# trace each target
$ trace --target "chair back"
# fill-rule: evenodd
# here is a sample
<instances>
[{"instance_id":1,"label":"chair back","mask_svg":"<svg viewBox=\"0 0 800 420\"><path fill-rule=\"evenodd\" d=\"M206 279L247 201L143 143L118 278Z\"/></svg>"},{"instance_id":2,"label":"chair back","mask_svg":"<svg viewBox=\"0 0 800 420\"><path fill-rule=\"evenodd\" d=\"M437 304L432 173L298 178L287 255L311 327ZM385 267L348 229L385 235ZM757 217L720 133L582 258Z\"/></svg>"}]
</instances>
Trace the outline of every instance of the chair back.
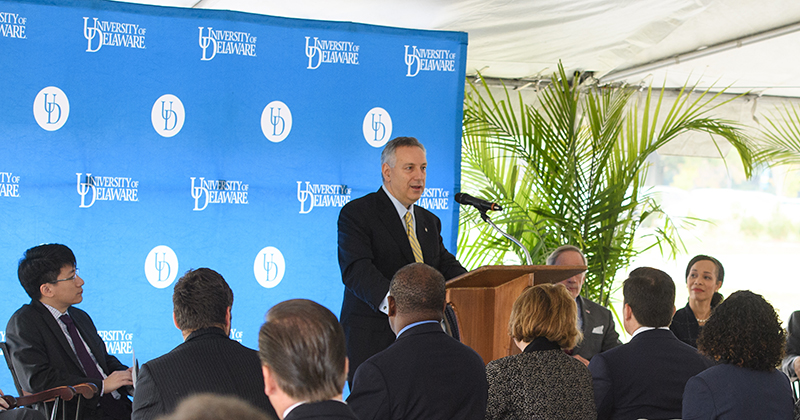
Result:
<instances>
[{"instance_id":1,"label":"chair back","mask_svg":"<svg viewBox=\"0 0 800 420\"><path fill-rule=\"evenodd\" d=\"M18 394L22 396L27 394L22 388L13 365L10 353L9 354L7 343L3 342L0 342L0 350L2 350L5 360L10 371Z\"/></svg>"}]
</instances>

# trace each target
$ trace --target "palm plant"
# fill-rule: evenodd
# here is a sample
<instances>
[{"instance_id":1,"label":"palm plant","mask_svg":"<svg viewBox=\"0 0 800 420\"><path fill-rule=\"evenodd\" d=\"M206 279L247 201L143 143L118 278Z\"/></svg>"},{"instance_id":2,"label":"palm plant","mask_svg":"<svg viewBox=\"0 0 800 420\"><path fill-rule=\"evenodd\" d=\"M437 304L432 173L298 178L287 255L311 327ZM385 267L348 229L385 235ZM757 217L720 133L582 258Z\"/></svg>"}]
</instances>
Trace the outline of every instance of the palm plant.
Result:
<instances>
[{"instance_id":1,"label":"palm plant","mask_svg":"<svg viewBox=\"0 0 800 420\"><path fill-rule=\"evenodd\" d=\"M776 113L765 117L767 124L761 131L759 146L755 158L756 162L778 165L795 165L800 164L800 107L793 105L786 105L782 108L778 108Z\"/></svg>"},{"instance_id":2,"label":"palm plant","mask_svg":"<svg viewBox=\"0 0 800 420\"><path fill-rule=\"evenodd\" d=\"M530 249L534 264L543 264L547 254L558 246L568 243L581 247L587 256L589 268L583 294L607 306L615 274L639 252L634 246L637 228L647 219L663 212L643 187L647 171L647 156L688 130L704 132L729 142L738 150L746 173L750 175L752 158L748 140L733 123L710 117L710 111L721 105L719 95L706 91L694 94L692 89L681 89L671 106L662 111L664 88L656 97L650 88L641 92L637 87L605 88L581 86L567 77L561 65L550 84L537 93L538 106L525 105L520 94L514 107L508 88L502 100L495 99L485 81L471 89L465 99L462 157L462 190L500 203L505 210L493 217L494 222ZM470 268L488 264L501 264L511 253L524 262L522 253L488 226L477 221L478 211L462 208L459 235L459 260ZM652 245L674 254L682 245L674 223L664 216L654 231Z\"/></svg>"}]
</instances>

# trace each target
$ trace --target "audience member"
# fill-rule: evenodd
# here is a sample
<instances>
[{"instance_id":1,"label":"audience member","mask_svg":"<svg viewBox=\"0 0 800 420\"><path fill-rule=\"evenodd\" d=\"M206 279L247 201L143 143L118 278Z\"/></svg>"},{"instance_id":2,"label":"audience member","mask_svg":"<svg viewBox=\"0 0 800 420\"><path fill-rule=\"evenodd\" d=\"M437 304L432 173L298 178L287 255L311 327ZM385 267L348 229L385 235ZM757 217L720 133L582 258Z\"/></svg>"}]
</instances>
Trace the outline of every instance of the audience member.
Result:
<instances>
[{"instance_id":1,"label":"audience member","mask_svg":"<svg viewBox=\"0 0 800 420\"><path fill-rule=\"evenodd\" d=\"M721 263L715 258L704 255L698 255L691 259L686 268L686 286L689 293L689 297L687 305L675 313L670 328L677 338L693 347L697 347L696 341L700 331L710 318L713 308L720 302L722 297L718 292L724 281L724 269Z\"/></svg>"},{"instance_id":2,"label":"audience member","mask_svg":"<svg viewBox=\"0 0 800 420\"><path fill-rule=\"evenodd\" d=\"M674 312L675 286L671 278L664 272L653 268L643 267L633 270L623 284L623 326L632 337L629 343L595 356L589 366L593 379L593 384L599 420L610 419L680 419L684 386L689 379L712 365L711 361L697 353L696 349L678 340L668 328Z\"/></svg>"},{"instance_id":3,"label":"audience member","mask_svg":"<svg viewBox=\"0 0 800 420\"><path fill-rule=\"evenodd\" d=\"M340 317L346 336L350 369L348 379L352 387L353 374L359 365L394 342L395 338L387 323L388 304L387 299L390 280L397 271L408 263L423 262L437 269L448 279L467 272L442 243L440 219L429 211L414 204L423 195L426 179L427 164L425 147L414 137L398 137L387 143L381 154L381 172L383 184L377 191L352 201L342 208L338 221L338 258L344 287L344 295Z\"/></svg>"},{"instance_id":4,"label":"audience member","mask_svg":"<svg viewBox=\"0 0 800 420\"><path fill-rule=\"evenodd\" d=\"M738 420L767 419L777 420L793 418L793 398L788 378L776 369L782 359L785 334L774 308L761 296L748 291L737 291L731 295L716 308L700 334L698 344L700 352L717 361L717 365L693 377L687 382L683 396L683 420L701 419Z\"/></svg>"},{"instance_id":5,"label":"audience member","mask_svg":"<svg viewBox=\"0 0 800 420\"><path fill-rule=\"evenodd\" d=\"M80 413L85 420L108 418L119 420L130 420L131 406L125 386L132 385L131 371L115 357L108 354L105 344L100 337L92 320L87 313L73 306L82 302L84 280L79 276L74 253L67 247L60 244L47 244L34 247L26 251L18 266L18 276L21 284L32 300L30 304L24 305L10 317L6 330L6 341L11 359L24 391L34 393L61 386L92 382L101 391L99 396L88 400L77 398L60 405L66 412L66 417L74 417L78 402L81 401ZM49 418L53 403L41 403L36 406Z\"/></svg>"},{"instance_id":6,"label":"audience member","mask_svg":"<svg viewBox=\"0 0 800 420\"><path fill-rule=\"evenodd\" d=\"M577 327L582 333L583 338L571 352L574 357L587 365L594 355L620 345L619 336L616 329L612 313L606 308L580 295L581 290L585 280L586 273L585 271L560 282L565 286L576 302L578 310ZM571 245L563 245L555 250L547 257L546 264L560 266L566 265L587 266L588 262L585 256L579 248Z\"/></svg>"},{"instance_id":7,"label":"audience member","mask_svg":"<svg viewBox=\"0 0 800 420\"><path fill-rule=\"evenodd\" d=\"M232 396L224 396L216 394L206 393L193 395L182 400L172 414L158 417L158 420L226 420L230 419L241 420L270 420L262 410L255 407L240 398Z\"/></svg>"},{"instance_id":8,"label":"audience member","mask_svg":"<svg viewBox=\"0 0 800 420\"><path fill-rule=\"evenodd\" d=\"M445 279L439 271L423 263L412 263L399 270L391 281L388 303L389 324L398 337L390 347L367 360L357 369L348 401L360 420L382 420L389 419L422 420L483 419L486 413L487 383L483 361L476 352L444 333L440 325L445 302Z\"/></svg>"},{"instance_id":9,"label":"audience member","mask_svg":"<svg viewBox=\"0 0 800 420\"><path fill-rule=\"evenodd\" d=\"M800 378L800 311L794 311L789 318L787 328L787 337L785 351L785 356L782 362L781 369L790 379Z\"/></svg>"},{"instance_id":10,"label":"audience member","mask_svg":"<svg viewBox=\"0 0 800 420\"><path fill-rule=\"evenodd\" d=\"M135 391L133 407L133 419L138 420L154 419L160 415L172 412L184 397L199 393L209 393L238 396L274 418L275 414L268 398L263 394L264 382L260 372L258 353L229 338L233 292L220 274L208 268L187 271L174 286L173 299L173 317L176 327L181 330L184 342L168 353L144 364L139 372Z\"/></svg>"},{"instance_id":11,"label":"audience member","mask_svg":"<svg viewBox=\"0 0 800 420\"><path fill-rule=\"evenodd\" d=\"M541 284L524 290L514 303L508 326L509 333L523 353L506 357L490 362L486 367L489 390L486 414L486 420L537 418L552 420L594 420L596 416L591 374L583 364L565 354L562 350L573 348L581 335L575 322L577 313L573 298L563 285Z\"/></svg>"},{"instance_id":12,"label":"audience member","mask_svg":"<svg viewBox=\"0 0 800 420\"><path fill-rule=\"evenodd\" d=\"M295 299L279 303L269 310L259 334L259 354L261 361L266 393L272 402L280 418L286 420L319 419L344 420L357 420L356 416L342 399L342 392L346 378L348 365L344 333L335 315L326 308L310 300Z\"/></svg>"}]
</instances>

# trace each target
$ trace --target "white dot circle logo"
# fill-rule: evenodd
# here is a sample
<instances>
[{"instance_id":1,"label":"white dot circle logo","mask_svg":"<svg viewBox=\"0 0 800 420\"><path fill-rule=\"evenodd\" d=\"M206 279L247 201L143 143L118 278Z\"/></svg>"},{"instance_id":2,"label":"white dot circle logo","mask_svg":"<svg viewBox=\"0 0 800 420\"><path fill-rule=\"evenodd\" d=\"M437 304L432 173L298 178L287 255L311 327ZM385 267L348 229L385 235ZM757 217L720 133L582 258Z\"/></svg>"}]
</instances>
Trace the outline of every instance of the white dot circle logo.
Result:
<instances>
[{"instance_id":1,"label":"white dot circle logo","mask_svg":"<svg viewBox=\"0 0 800 420\"><path fill-rule=\"evenodd\" d=\"M290 133L292 126L292 115L288 106L280 101L272 101L263 109L261 117L261 127L264 135L270 142L277 143L283 141Z\"/></svg>"},{"instance_id":2,"label":"white dot circle logo","mask_svg":"<svg viewBox=\"0 0 800 420\"><path fill-rule=\"evenodd\" d=\"M363 133L366 141L372 146L376 148L382 147L387 143L391 136L392 130L392 121L388 112L382 108L376 106L367 113L363 121Z\"/></svg>"},{"instance_id":3,"label":"white dot circle logo","mask_svg":"<svg viewBox=\"0 0 800 420\"><path fill-rule=\"evenodd\" d=\"M185 109L180 99L173 95L169 94L165 94L158 98L154 104L151 111L151 118L152 124L157 133L162 136L167 138L175 136L180 132L184 124L185 118Z\"/></svg>"},{"instance_id":4,"label":"white dot circle logo","mask_svg":"<svg viewBox=\"0 0 800 420\"><path fill-rule=\"evenodd\" d=\"M285 261L283 255L277 248L269 246L262 249L257 255L254 262L254 274L256 279L261 286L265 288L272 288L278 285L281 281L285 273Z\"/></svg>"},{"instance_id":5,"label":"white dot circle logo","mask_svg":"<svg viewBox=\"0 0 800 420\"><path fill-rule=\"evenodd\" d=\"M177 276L178 272L178 260L176 255L172 249L164 245L159 245L152 249L146 257L144 269L147 280L153 286L160 289L170 286Z\"/></svg>"},{"instance_id":6,"label":"white dot circle logo","mask_svg":"<svg viewBox=\"0 0 800 420\"><path fill-rule=\"evenodd\" d=\"M34 117L38 125L45 130L50 131L54 131L60 129L66 122L68 118L70 109L68 99L65 93L57 87L53 86L49 86L41 90L37 95L34 101L33 108Z\"/></svg>"}]
</instances>

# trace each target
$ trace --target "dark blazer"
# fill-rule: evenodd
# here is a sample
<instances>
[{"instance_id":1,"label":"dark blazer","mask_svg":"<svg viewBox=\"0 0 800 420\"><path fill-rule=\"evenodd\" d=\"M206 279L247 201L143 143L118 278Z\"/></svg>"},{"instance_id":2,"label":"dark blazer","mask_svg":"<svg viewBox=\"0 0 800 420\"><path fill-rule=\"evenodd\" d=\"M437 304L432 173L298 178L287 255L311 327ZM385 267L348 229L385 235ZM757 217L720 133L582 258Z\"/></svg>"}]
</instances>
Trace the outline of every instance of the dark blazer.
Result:
<instances>
[{"instance_id":1,"label":"dark blazer","mask_svg":"<svg viewBox=\"0 0 800 420\"><path fill-rule=\"evenodd\" d=\"M582 296L579 296L583 318L583 324L582 328L583 340L572 350L572 354L579 355L590 361L594 355L618 346L622 344L619 339L612 313L606 308Z\"/></svg>"},{"instance_id":2,"label":"dark blazer","mask_svg":"<svg viewBox=\"0 0 800 420\"><path fill-rule=\"evenodd\" d=\"M168 353L144 364L139 371L134 397L132 419L137 420L148 420L173 411L183 398L198 393L210 393L235 396L241 398L270 415L276 418L276 414L264 392L264 384L260 360L255 350L250 349L230 339L221 328L208 328L195 331L188 336L184 342Z\"/></svg>"},{"instance_id":3,"label":"dark blazer","mask_svg":"<svg viewBox=\"0 0 800 420\"><path fill-rule=\"evenodd\" d=\"M794 404L791 387L788 378L780 372L774 369L767 372L748 369L728 364L721 364L710 368L693 377L687 382L683 396L683 420L715 419L724 420L750 420L755 419L792 420Z\"/></svg>"},{"instance_id":4,"label":"dark blazer","mask_svg":"<svg viewBox=\"0 0 800 420\"><path fill-rule=\"evenodd\" d=\"M685 307L678 310L674 314L672 322L669 328L679 340L691 346L696 348L697 346L696 342L701 328L688 302Z\"/></svg>"},{"instance_id":5,"label":"dark blazer","mask_svg":"<svg viewBox=\"0 0 800 420\"><path fill-rule=\"evenodd\" d=\"M628 343L595 356L589 365L589 369L592 374L595 398L599 420L608 419L675 419L681 417L681 406L684 387L689 378L712 366L712 362L698 353L696 349L678 340L670 330L655 329L639 333Z\"/></svg>"},{"instance_id":6,"label":"dark blazer","mask_svg":"<svg viewBox=\"0 0 800 420\"><path fill-rule=\"evenodd\" d=\"M796 357L800 356L800 311L795 311L789 316L787 327L787 332L786 355L782 363L782 371L791 378L797 377L793 364Z\"/></svg>"},{"instance_id":7,"label":"dark blazer","mask_svg":"<svg viewBox=\"0 0 800 420\"><path fill-rule=\"evenodd\" d=\"M390 279L400 268L415 261L403 223L388 195L381 188L376 192L347 203L341 210L338 221L338 259L345 288L340 320L345 331L350 368L349 378L352 385L352 375L360 364L373 355L386 348L394 341L395 337L388 324L388 318L378 307L388 292ZM441 222L434 214L415 205L416 235L422 249L424 262L440 271L447 280L466 272L454 256L445 249L441 236Z\"/></svg>"},{"instance_id":8,"label":"dark blazer","mask_svg":"<svg viewBox=\"0 0 800 420\"><path fill-rule=\"evenodd\" d=\"M78 358L56 320L44 305L37 301L33 301L29 304L24 305L11 316L6 327L6 341L13 364L23 389L27 392L38 392L59 386L92 382L102 390L102 381L86 377ZM96 359L103 372L108 375L114 371L127 369L117 358L108 354L104 343L98 334L95 326L87 313L73 306L67 310L80 334ZM82 402L81 411L83 419L97 419L101 414L98 410L99 395L91 400ZM121 388L117 391L122 395L120 402L123 410L130 411L130 402L125 388ZM77 406L77 398L65 403L68 418L74 418L74 412ZM47 417L52 409L52 403L36 405Z\"/></svg>"},{"instance_id":9,"label":"dark blazer","mask_svg":"<svg viewBox=\"0 0 800 420\"><path fill-rule=\"evenodd\" d=\"M525 349L523 353L506 357L491 362L485 367L489 387L486 420L542 419L555 420L596 420L596 413L591 374L583 363L565 354L558 345L541 337L532 341Z\"/></svg>"},{"instance_id":10,"label":"dark blazer","mask_svg":"<svg viewBox=\"0 0 800 420\"><path fill-rule=\"evenodd\" d=\"M351 393L347 401L360 420L435 420L484 419L487 397L487 382L483 361L476 352L444 333L439 323L429 323L415 326L407 330L389 347L363 363L356 372Z\"/></svg>"},{"instance_id":11,"label":"dark blazer","mask_svg":"<svg viewBox=\"0 0 800 420\"><path fill-rule=\"evenodd\" d=\"M320 402L302 404L293 409L283 420L314 420L318 419L339 420L359 420L347 404L337 401L329 400Z\"/></svg>"}]
</instances>

